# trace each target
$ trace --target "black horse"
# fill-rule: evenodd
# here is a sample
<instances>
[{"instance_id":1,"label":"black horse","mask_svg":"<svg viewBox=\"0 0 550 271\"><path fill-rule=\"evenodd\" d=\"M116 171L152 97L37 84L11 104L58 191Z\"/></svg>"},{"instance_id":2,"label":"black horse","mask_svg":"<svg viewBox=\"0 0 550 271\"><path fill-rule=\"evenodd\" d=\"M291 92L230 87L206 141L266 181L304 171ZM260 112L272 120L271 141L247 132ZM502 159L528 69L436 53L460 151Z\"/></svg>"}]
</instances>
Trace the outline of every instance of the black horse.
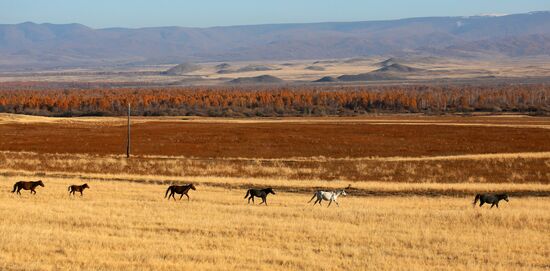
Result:
<instances>
[{"instance_id":1,"label":"black horse","mask_svg":"<svg viewBox=\"0 0 550 271\"><path fill-rule=\"evenodd\" d=\"M195 190L196 190L196 187L192 184L187 184L189 185L177 186L175 185L169 186L165 194L165 199L168 195L168 199L170 199L171 196L174 200L176 200L174 194L181 194L180 198L180 201L184 194L188 198L188 202L189 200L188 192L190 189ZM167 194L170 192L170 195Z\"/></svg>"},{"instance_id":2,"label":"black horse","mask_svg":"<svg viewBox=\"0 0 550 271\"><path fill-rule=\"evenodd\" d=\"M36 194L35 188L38 186L40 186L44 187L44 183L40 180L38 181L32 181L28 182L22 181L17 182L14 184L12 193L17 192L20 196L20 190L31 190L31 194Z\"/></svg>"},{"instance_id":3,"label":"black horse","mask_svg":"<svg viewBox=\"0 0 550 271\"><path fill-rule=\"evenodd\" d=\"M251 199L254 204L254 197L258 197L262 198L262 202L260 204L265 203L263 204L267 205L267 203L266 199L268 194L270 194L270 193L275 195L275 193L272 188L267 188L263 189L251 189L247 190L247 192L244 198L248 198L248 204L249 204Z\"/></svg>"},{"instance_id":4,"label":"black horse","mask_svg":"<svg viewBox=\"0 0 550 271\"><path fill-rule=\"evenodd\" d=\"M508 202L508 195L506 194L477 194L473 203L474 208L478 200L480 201L480 207L485 203L492 203L491 208L496 205L497 209L499 207L498 204L500 200L504 200Z\"/></svg>"}]
</instances>

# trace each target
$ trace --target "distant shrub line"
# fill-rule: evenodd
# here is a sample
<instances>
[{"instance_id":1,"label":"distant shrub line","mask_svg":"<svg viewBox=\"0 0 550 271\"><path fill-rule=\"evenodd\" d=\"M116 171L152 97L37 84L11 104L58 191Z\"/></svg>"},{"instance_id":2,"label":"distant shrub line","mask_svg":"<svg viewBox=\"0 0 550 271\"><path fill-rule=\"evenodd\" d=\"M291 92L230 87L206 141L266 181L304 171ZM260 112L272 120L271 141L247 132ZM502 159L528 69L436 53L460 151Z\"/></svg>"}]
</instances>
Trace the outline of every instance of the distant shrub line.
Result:
<instances>
[{"instance_id":1,"label":"distant shrub line","mask_svg":"<svg viewBox=\"0 0 550 271\"><path fill-rule=\"evenodd\" d=\"M105 116L126 114L126 107L128 103L132 104L132 114L144 116L184 115L195 116L234 117L313 116L336 115L358 115L370 113L464 113L480 111L485 112L520 112L538 114L548 114L550 110L550 86L543 84L491 85L474 86L470 85L450 85L446 86L428 85L370 86L317 86L209 87L141 87L131 88L116 86L110 88L105 85L92 86L82 88L63 85L55 85L47 87L42 83L37 85L21 83L0 85L0 112L27 114L49 116Z\"/></svg>"}]
</instances>

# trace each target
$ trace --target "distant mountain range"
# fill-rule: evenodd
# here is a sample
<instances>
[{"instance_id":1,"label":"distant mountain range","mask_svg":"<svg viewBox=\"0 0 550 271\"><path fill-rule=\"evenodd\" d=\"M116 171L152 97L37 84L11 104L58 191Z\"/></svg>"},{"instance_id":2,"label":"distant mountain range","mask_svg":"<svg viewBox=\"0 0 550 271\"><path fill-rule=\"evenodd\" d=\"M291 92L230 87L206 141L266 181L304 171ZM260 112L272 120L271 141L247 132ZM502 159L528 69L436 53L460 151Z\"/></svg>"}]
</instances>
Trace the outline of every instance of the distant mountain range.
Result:
<instances>
[{"instance_id":1,"label":"distant mountain range","mask_svg":"<svg viewBox=\"0 0 550 271\"><path fill-rule=\"evenodd\" d=\"M0 68L15 68L71 66L89 66L217 61L315 59L342 58L381 55L407 55L412 54L459 57L507 56L518 57L540 55L550 55L550 10L523 14L496 16L444 17L433 17L380 21L332 23L282 24L200 28L168 27L142 28L137 29L119 28L94 29L78 24L37 24L29 22L18 24L0 24Z\"/></svg>"}]
</instances>

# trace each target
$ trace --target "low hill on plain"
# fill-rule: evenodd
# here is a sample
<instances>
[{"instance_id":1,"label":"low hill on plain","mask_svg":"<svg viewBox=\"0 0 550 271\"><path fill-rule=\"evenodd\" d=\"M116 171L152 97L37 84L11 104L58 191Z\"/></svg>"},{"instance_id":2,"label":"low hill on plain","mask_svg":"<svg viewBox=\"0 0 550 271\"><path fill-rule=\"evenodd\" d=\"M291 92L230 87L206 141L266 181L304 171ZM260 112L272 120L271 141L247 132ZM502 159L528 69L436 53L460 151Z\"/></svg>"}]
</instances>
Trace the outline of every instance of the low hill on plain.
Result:
<instances>
[{"instance_id":1,"label":"low hill on plain","mask_svg":"<svg viewBox=\"0 0 550 271\"><path fill-rule=\"evenodd\" d=\"M240 77L229 81L229 83L236 84L271 84L282 83L285 81L277 77L269 75L260 75L262 76L252 77Z\"/></svg>"},{"instance_id":2,"label":"low hill on plain","mask_svg":"<svg viewBox=\"0 0 550 271\"><path fill-rule=\"evenodd\" d=\"M376 63L377 66L384 67L392 65L399 62L398 60L392 57L393 58L389 58L383 61Z\"/></svg>"},{"instance_id":3,"label":"low hill on plain","mask_svg":"<svg viewBox=\"0 0 550 271\"><path fill-rule=\"evenodd\" d=\"M161 74L166 75L184 75L201 69L202 67L199 65L192 63L182 63L167 70L161 73Z\"/></svg>"},{"instance_id":4,"label":"low hill on plain","mask_svg":"<svg viewBox=\"0 0 550 271\"><path fill-rule=\"evenodd\" d=\"M338 81L373 81L394 80L399 80L404 79L404 77L396 75L396 74L384 72L371 72L367 73L363 73L354 75L344 75L337 77Z\"/></svg>"},{"instance_id":5,"label":"low hill on plain","mask_svg":"<svg viewBox=\"0 0 550 271\"><path fill-rule=\"evenodd\" d=\"M337 82L338 80L337 78L330 76L326 76L324 77L323 77L319 79L314 81L315 82L323 83L324 81L324 83L333 82Z\"/></svg>"},{"instance_id":6,"label":"low hill on plain","mask_svg":"<svg viewBox=\"0 0 550 271\"><path fill-rule=\"evenodd\" d=\"M416 68L405 65L403 65L398 63L394 63L387 66L385 66L377 70L373 71L373 73L386 73L390 72L397 73L409 73L423 71L423 69Z\"/></svg>"}]
</instances>

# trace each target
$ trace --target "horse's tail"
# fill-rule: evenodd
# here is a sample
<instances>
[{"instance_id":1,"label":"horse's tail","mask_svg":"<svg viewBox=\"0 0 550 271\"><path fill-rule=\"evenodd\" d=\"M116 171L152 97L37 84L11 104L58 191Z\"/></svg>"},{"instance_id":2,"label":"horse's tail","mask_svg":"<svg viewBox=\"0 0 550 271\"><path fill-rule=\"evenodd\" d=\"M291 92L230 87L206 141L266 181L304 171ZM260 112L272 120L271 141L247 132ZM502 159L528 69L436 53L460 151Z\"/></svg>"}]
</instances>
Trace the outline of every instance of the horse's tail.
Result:
<instances>
[{"instance_id":1,"label":"horse's tail","mask_svg":"<svg viewBox=\"0 0 550 271\"><path fill-rule=\"evenodd\" d=\"M314 193L313 197L307 202L310 203L317 195L317 193Z\"/></svg>"},{"instance_id":2,"label":"horse's tail","mask_svg":"<svg viewBox=\"0 0 550 271\"><path fill-rule=\"evenodd\" d=\"M13 189L11 192L14 193L16 190L19 183L20 182L18 182L14 184Z\"/></svg>"},{"instance_id":3,"label":"horse's tail","mask_svg":"<svg viewBox=\"0 0 550 271\"><path fill-rule=\"evenodd\" d=\"M477 194L475 197L473 204L474 208L476 204L479 199L480 199L481 195L482 194Z\"/></svg>"},{"instance_id":4,"label":"horse's tail","mask_svg":"<svg viewBox=\"0 0 550 271\"><path fill-rule=\"evenodd\" d=\"M167 190L166 189L165 198L167 197L169 192L172 188L172 186L169 186Z\"/></svg>"},{"instance_id":5,"label":"horse's tail","mask_svg":"<svg viewBox=\"0 0 550 271\"><path fill-rule=\"evenodd\" d=\"M247 192L244 198L246 199L249 195L250 194L250 190L251 189L247 190Z\"/></svg>"}]
</instances>

